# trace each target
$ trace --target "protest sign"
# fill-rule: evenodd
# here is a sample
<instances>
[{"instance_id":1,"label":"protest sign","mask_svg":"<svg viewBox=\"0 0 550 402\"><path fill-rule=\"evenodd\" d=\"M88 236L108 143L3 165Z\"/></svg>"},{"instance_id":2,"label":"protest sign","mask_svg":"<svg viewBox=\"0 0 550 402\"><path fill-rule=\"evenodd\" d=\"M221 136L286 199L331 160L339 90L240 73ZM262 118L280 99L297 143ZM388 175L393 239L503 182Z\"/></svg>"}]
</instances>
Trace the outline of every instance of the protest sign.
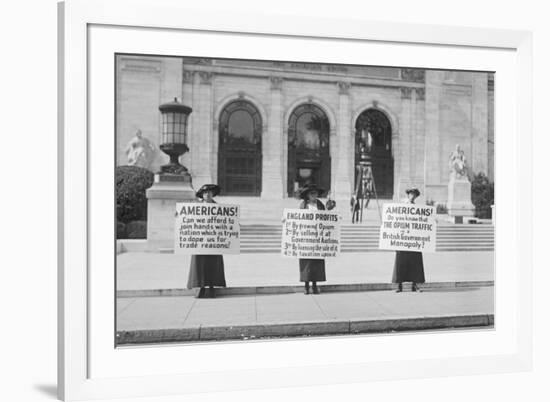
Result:
<instances>
[{"instance_id":1,"label":"protest sign","mask_svg":"<svg viewBox=\"0 0 550 402\"><path fill-rule=\"evenodd\" d=\"M380 249L424 252L435 252L436 240L436 231L435 208L431 206L402 203L391 203L389 204L384 204L382 211L382 223L380 231L379 246Z\"/></svg>"},{"instance_id":2,"label":"protest sign","mask_svg":"<svg viewBox=\"0 0 550 402\"><path fill-rule=\"evenodd\" d=\"M318 259L338 256L340 249L340 218L336 212L310 210L304 209L285 209L283 213L282 243L281 248L282 255L286 257Z\"/></svg>"},{"instance_id":3,"label":"protest sign","mask_svg":"<svg viewBox=\"0 0 550 402\"><path fill-rule=\"evenodd\" d=\"M175 253L188 254L238 254L240 250L240 232L239 217L240 211L238 205L230 205L210 203L176 203L174 247Z\"/></svg>"}]
</instances>

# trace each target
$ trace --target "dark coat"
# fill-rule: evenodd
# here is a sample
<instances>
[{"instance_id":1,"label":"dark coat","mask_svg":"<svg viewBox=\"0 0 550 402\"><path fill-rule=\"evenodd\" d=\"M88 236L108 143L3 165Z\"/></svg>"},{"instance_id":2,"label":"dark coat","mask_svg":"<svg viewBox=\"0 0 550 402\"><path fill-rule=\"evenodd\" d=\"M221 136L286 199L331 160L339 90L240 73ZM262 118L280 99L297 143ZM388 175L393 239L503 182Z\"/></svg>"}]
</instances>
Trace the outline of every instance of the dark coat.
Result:
<instances>
[{"instance_id":1,"label":"dark coat","mask_svg":"<svg viewBox=\"0 0 550 402\"><path fill-rule=\"evenodd\" d=\"M413 251L396 251L396 255L392 279L393 283L411 282L420 283L425 283L425 278L422 253Z\"/></svg>"},{"instance_id":2,"label":"dark coat","mask_svg":"<svg viewBox=\"0 0 550 402\"><path fill-rule=\"evenodd\" d=\"M392 279L393 283L411 282L418 283L425 283L425 278L422 253L414 251L396 251L396 255Z\"/></svg>"},{"instance_id":3,"label":"dark coat","mask_svg":"<svg viewBox=\"0 0 550 402\"><path fill-rule=\"evenodd\" d=\"M224 272L224 263L222 255L192 255L187 286L188 289L213 286L226 287L226 284Z\"/></svg>"},{"instance_id":4,"label":"dark coat","mask_svg":"<svg viewBox=\"0 0 550 402\"><path fill-rule=\"evenodd\" d=\"M225 287L226 285L224 270L224 263L222 255L192 255L187 286L188 289L213 286Z\"/></svg>"},{"instance_id":5,"label":"dark coat","mask_svg":"<svg viewBox=\"0 0 550 402\"><path fill-rule=\"evenodd\" d=\"M299 259L300 281L303 282L319 282L326 281L325 264L325 259L307 259L303 258ZM325 207L321 201L317 199L317 210L325 210ZM304 200L300 205L300 209L307 209L307 204Z\"/></svg>"}]
</instances>

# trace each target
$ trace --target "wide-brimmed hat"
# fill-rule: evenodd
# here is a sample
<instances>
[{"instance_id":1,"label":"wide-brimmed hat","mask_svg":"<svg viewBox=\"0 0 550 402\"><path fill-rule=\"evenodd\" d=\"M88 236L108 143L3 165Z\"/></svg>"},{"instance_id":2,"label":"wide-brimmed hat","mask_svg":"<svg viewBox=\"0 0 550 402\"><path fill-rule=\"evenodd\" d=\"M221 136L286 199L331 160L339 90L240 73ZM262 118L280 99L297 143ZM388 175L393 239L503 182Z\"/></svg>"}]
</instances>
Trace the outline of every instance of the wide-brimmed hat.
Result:
<instances>
[{"instance_id":1,"label":"wide-brimmed hat","mask_svg":"<svg viewBox=\"0 0 550 402\"><path fill-rule=\"evenodd\" d=\"M415 197L419 197L420 195L420 190L419 192L418 188L409 188L405 190L405 192L406 194L413 193Z\"/></svg>"},{"instance_id":2,"label":"wide-brimmed hat","mask_svg":"<svg viewBox=\"0 0 550 402\"><path fill-rule=\"evenodd\" d=\"M303 199L307 199L309 193L315 190L318 194L320 196L325 193L325 190L321 188L314 184L308 184L303 187L303 188L299 190L298 195L299 193L299 198Z\"/></svg>"},{"instance_id":3,"label":"wide-brimmed hat","mask_svg":"<svg viewBox=\"0 0 550 402\"><path fill-rule=\"evenodd\" d=\"M196 193L196 197L199 198L203 198L203 193L207 191L211 191L213 196L217 196L220 192L220 188L218 185L214 184L204 184Z\"/></svg>"}]
</instances>

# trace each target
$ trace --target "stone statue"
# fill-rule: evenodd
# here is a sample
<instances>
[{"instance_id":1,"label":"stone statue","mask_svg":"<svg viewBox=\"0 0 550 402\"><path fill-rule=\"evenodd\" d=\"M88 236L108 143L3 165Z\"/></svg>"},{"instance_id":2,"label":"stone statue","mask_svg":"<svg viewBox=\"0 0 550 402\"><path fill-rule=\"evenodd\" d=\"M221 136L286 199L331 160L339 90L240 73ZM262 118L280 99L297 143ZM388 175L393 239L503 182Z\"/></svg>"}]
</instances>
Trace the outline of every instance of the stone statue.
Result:
<instances>
[{"instance_id":1,"label":"stone statue","mask_svg":"<svg viewBox=\"0 0 550 402\"><path fill-rule=\"evenodd\" d=\"M457 143L455 150L450 154L449 161L450 176L448 185L447 208L449 216L453 217L455 224L462 221L454 217L473 216L475 209L471 200L471 184L468 178L468 168L466 158L463 151Z\"/></svg>"},{"instance_id":2,"label":"stone statue","mask_svg":"<svg viewBox=\"0 0 550 402\"><path fill-rule=\"evenodd\" d=\"M468 168L465 155L463 150L461 149L459 144L457 144L455 149L450 155L449 160L449 164L450 174L451 178L460 179L467 178Z\"/></svg>"},{"instance_id":3,"label":"stone statue","mask_svg":"<svg viewBox=\"0 0 550 402\"><path fill-rule=\"evenodd\" d=\"M155 157L157 149L153 143L148 139L142 136L142 132L139 128L135 134L135 135L128 143L125 150L127 157L127 164L131 166L136 166L149 169Z\"/></svg>"}]
</instances>

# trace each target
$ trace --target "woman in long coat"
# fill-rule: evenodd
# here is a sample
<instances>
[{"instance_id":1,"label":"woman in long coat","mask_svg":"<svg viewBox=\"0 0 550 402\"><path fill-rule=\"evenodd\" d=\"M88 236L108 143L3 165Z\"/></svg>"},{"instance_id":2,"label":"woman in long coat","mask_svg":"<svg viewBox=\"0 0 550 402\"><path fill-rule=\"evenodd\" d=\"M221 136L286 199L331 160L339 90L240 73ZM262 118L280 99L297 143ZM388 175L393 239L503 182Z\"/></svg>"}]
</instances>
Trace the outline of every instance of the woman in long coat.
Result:
<instances>
[{"instance_id":1,"label":"woman in long coat","mask_svg":"<svg viewBox=\"0 0 550 402\"><path fill-rule=\"evenodd\" d=\"M222 255L192 255L187 286L188 289L196 288L200 288L196 297L201 298L215 298L215 293L214 286L225 287L226 285L224 270L224 263ZM220 190L219 186L212 184L208 184L203 186L197 191L196 195L200 202L211 203L216 203L212 198L219 194Z\"/></svg>"},{"instance_id":2,"label":"woman in long coat","mask_svg":"<svg viewBox=\"0 0 550 402\"><path fill-rule=\"evenodd\" d=\"M402 282L412 282L412 291L420 292L421 291L418 286L419 283L425 283L425 278L422 253L414 251L396 251L396 255L393 273L392 283L397 283L398 285L396 292L403 292ZM406 189L406 193L408 197L408 203L414 204L415 199L421 194L417 188Z\"/></svg>"},{"instance_id":3,"label":"woman in long coat","mask_svg":"<svg viewBox=\"0 0 550 402\"><path fill-rule=\"evenodd\" d=\"M312 290L315 295L320 293L317 283L318 282L326 281L325 264L325 259L310 259L302 258L299 259L300 281L304 283L304 294L310 294L310 281L312 284ZM311 184L304 187L300 192L300 197L302 201L300 204L300 209L322 210L326 209L323 203L318 198L323 191L315 185Z\"/></svg>"}]
</instances>

